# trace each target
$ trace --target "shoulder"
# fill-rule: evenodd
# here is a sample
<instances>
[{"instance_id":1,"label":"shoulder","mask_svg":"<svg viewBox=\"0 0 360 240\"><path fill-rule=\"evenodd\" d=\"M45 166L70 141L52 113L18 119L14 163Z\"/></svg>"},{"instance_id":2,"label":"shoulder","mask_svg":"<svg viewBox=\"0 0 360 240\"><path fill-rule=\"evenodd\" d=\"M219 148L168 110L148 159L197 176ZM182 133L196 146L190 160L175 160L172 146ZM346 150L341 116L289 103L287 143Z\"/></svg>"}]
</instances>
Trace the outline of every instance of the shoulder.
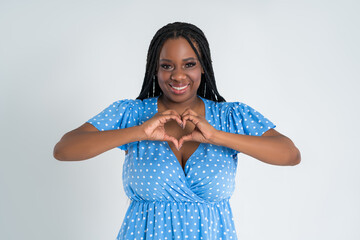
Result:
<instances>
[{"instance_id":1,"label":"shoulder","mask_svg":"<svg viewBox=\"0 0 360 240\"><path fill-rule=\"evenodd\" d=\"M142 100L134 99L120 99L112 101L105 109L104 109L98 114L94 118L93 120L96 120L101 117L101 118L105 119L106 118L110 118L110 119L123 117L133 115L137 115L141 112L142 104L143 106Z\"/></svg>"},{"instance_id":2,"label":"shoulder","mask_svg":"<svg viewBox=\"0 0 360 240\"><path fill-rule=\"evenodd\" d=\"M153 97L154 98L147 98L142 100L140 99L127 99L117 100L112 103L112 104L120 114L121 115L127 115L127 118L131 116L138 121L142 122L149 118L153 115L155 114L157 106L157 98Z\"/></svg>"},{"instance_id":3,"label":"shoulder","mask_svg":"<svg viewBox=\"0 0 360 240\"><path fill-rule=\"evenodd\" d=\"M118 106L129 106L131 107L136 106L142 104L142 100L136 99L120 99L113 101L111 105Z\"/></svg>"},{"instance_id":4,"label":"shoulder","mask_svg":"<svg viewBox=\"0 0 360 240\"><path fill-rule=\"evenodd\" d=\"M112 108L117 111L133 110L137 111L144 107L144 101L139 99L119 99L114 101L109 105L108 109L109 108Z\"/></svg>"},{"instance_id":5,"label":"shoulder","mask_svg":"<svg viewBox=\"0 0 360 240\"><path fill-rule=\"evenodd\" d=\"M263 118L263 115L255 109L243 102L238 101L232 102L217 102L210 100L206 100L207 102L208 108L211 113L216 117L220 118L222 122L226 122L230 119L238 121L238 122L250 118Z\"/></svg>"},{"instance_id":6,"label":"shoulder","mask_svg":"<svg viewBox=\"0 0 360 240\"><path fill-rule=\"evenodd\" d=\"M206 99L204 99L207 103L208 108L212 110L213 111L217 112L222 115L224 114L228 114L234 111L244 110L248 107L245 103L239 102L217 102L212 100Z\"/></svg>"}]
</instances>

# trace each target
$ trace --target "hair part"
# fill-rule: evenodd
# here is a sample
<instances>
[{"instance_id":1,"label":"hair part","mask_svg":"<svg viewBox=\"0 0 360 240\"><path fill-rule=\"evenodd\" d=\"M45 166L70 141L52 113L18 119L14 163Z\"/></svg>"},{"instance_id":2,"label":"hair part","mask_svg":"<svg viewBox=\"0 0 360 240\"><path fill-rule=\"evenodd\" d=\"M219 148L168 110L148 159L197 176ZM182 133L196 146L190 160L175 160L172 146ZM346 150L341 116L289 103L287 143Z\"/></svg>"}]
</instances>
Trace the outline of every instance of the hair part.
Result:
<instances>
[{"instance_id":1,"label":"hair part","mask_svg":"<svg viewBox=\"0 0 360 240\"><path fill-rule=\"evenodd\" d=\"M209 44L202 30L190 23L178 22L170 23L159 29L154 36L150 43L147 55L146 65L146 69L142 88L139 95L136 99L140 99L142 100L147 98L159 96L162 92L161 88L160 88L156 74L158 69L158 62L161 49L165 41L169 39L175 39L182 37L187 40L198 58L204 72L201 76L201 81L197 93L201 97L218 102L226 102L226 100L219 94L217 89L213 70ZM196 48L194 45L195 42Z\"/></svg>"}]
</instances>

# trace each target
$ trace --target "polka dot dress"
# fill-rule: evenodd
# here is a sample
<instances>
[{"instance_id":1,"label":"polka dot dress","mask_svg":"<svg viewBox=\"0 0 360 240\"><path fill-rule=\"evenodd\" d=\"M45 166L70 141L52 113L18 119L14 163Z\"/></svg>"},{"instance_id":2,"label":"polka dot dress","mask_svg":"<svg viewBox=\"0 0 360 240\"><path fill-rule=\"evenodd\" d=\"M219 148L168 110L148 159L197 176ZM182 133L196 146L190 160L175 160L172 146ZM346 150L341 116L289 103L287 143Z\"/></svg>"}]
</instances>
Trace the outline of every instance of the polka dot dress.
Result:
<instances>
[{"instance_id":1,"label":"polka dot dress","mask_svg":"<svg viewBox=\"0 0 360 240\"><path fill-rule=\"evenodd\" d=\"M201 143L187 161L183 170L179 162L166 141L151 141L145 140L117 146L123 150L128 150L124 160L122 180L125 192L131 201L116 239L141 240L156 239L160 240L179 239L205 239L214 240L237 239L232 213L229 200L235 188L235 179L238 151L226 147L209 144ZM206 120L216 129L232 133L259 136L271 128L275 128L275 125L261 114L249 106L240 102L216 102L200 97L205 104ZM140 125L152 117L158 110L157 103L158 97L141 100L134 100L128 99L116 101L94 117L87 121L101 131L120 129Z\"/></svg>"}]
</instances>

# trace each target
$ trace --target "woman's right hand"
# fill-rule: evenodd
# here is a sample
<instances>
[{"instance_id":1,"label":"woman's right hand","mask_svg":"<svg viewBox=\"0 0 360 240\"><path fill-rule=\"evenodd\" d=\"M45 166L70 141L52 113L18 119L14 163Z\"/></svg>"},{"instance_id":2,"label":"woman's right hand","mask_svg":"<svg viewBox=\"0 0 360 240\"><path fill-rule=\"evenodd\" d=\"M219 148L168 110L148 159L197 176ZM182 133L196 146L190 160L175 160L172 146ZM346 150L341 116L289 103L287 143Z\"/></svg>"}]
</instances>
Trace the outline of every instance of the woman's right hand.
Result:
<instances>
[{"instance_id":1,"label":"woman's right hand","mask_svg":"<svg viewBox=\"0 0 360 240\"><path fill-rule=\"evenodd\" d=\"M177 121L180 126L181 127L182 127L182 123L181 116L174 110L170 109L159 113L159 112L155 114L152 118L140 125L145 135L146 140L167 141L172 141L177 149L179 148L178 140L175 138L167 134L164 127L165 123L171 120L173 120Z\"/></svg>"}]
</instances>

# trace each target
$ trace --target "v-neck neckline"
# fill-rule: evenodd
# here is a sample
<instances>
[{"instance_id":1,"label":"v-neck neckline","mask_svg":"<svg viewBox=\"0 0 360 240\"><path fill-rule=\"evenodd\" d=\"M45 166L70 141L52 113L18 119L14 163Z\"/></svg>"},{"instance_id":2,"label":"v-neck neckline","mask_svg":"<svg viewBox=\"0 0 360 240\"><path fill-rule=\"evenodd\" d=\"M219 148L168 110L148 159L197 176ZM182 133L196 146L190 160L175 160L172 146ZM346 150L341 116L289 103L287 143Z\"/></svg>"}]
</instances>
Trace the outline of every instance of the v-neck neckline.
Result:
<instances>
[{"instance_id":1,"label":"v-neck neckline","mask_svg":"<svg viewBox=\"0 0 360 240\"><path fill-rule=\"evenodd\" d=\"M196 155L199 150L203 147L203 143L201 141L200 143L194 152L190 155L185 164L183 169L181 164L179 160L177 158L175 154L171 148L167 141L163 141L167 146L167 148L169 148L170 153L173 155L177 163L180 167L181 171L185 177L186 175L186 173L185 172L187 168L187 166L190 161L189 161L192 157ZM206 121L208 121L207 106L207 104L206 99L202 98L201 96L197 95L203 102L204 103L205 117ZM160 96L160 95L156 97L154 97L155 101L155 111L154 116L157 112L158 114L158 99Z\"/></svg>"}]
</instances>

